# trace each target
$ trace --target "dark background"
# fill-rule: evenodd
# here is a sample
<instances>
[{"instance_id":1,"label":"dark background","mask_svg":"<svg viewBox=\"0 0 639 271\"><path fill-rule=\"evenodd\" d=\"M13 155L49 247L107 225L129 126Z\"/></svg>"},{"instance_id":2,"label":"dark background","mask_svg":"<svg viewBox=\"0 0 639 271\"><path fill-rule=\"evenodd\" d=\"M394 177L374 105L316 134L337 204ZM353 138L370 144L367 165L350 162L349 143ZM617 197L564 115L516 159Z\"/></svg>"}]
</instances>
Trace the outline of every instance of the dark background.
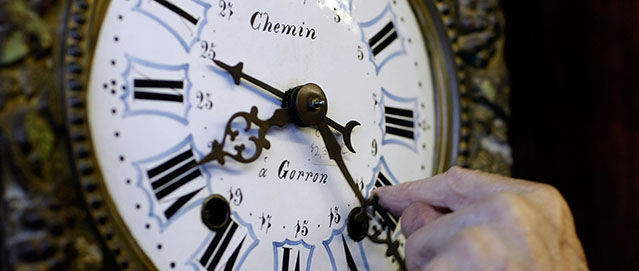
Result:
<instances>
[{"instance_id":1,"label":"dark background","mask_svg":"<svg viewBox=\"0 0 639 271\"><path fill-rule=\"evenodd\" d=\"M514 159L513 176L548 183L557 187L565 197L573 212L578 234L584 247L590 268L594 270L639 270L639 135L639 0L540 0L536 1L504 0L502 4L506 19L506 59L510 74L512 119L510 125L510 135Z\"/></svg>"}]
</instances>

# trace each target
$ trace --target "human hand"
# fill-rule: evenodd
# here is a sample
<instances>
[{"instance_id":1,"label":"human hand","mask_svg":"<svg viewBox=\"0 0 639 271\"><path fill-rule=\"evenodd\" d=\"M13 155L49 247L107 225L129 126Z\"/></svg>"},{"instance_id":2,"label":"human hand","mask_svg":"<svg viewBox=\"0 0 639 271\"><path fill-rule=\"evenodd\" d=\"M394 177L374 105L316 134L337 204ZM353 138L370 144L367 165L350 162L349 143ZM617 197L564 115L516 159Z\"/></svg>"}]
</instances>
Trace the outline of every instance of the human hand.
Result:
<instances>
[{"instance_id":1,"label":"human hand","mask_svg":"<svg viewBox=\"0 0 639 271\"><path fill-rule=\"evenodd\" d=\"M376 190L380 205L397 215L401 215L402 230L407 239L405 247L405 257L408 270L588 270L584 253L575 231L573 219L568 206L558 191L550 185L508 178L502 176L454 167L444 173L424 180L406 183Z\"/></svg>"}]
</instances>

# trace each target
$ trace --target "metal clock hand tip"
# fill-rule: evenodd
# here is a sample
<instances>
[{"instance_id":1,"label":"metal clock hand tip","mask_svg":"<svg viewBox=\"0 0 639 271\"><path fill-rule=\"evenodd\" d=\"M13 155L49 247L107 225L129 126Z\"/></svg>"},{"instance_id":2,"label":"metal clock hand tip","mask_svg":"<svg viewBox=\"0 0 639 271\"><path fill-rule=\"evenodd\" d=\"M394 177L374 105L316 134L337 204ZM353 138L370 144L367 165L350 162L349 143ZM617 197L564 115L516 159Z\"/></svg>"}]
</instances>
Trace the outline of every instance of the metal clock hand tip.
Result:
<instances>
[{"instance_id":1,"label":"metal clock hand tip","mask_svg":"<svg viewBox=\"0 0 639 271\"><path fill-rule=\"evenodd\" d=\"M354 121L350 121L344 126L342 126L336 122L331 119L327 117L326 120L328 125L333 128L335 129L342 134L345 146L353 153L356 153L352 145L351 139L351 135L354 128L361 125L359 122L352 120Z\"/></svg>"},{"instance_id":2,"label":"metal clock hand tip","mask_svg":"<svg viewBox=\"0 0 639 271\"><path fill-rule=\"evenodd\" d=\"M243 67L243 63L241 62L240 62L234 66L233 67L225 63L218 60L214 60L215 63L222 68L229 72L232 76L235 84L238 85L240 84L240 80L242 76L243 72L242 71Z\"/></svg>"},{"instance_id":3,"label":"metal clock hand tip","mask_svg":"<svg viewBox=\"0 0 639 271\"><path fill-rule=\"evenodd\" d=\"M251 83L268 92L276 96L281 99L284 99L285 93L273 87L268 84L249 75L243 72L243 62L239 62L235 66L231 66L219 60L213 60L216 64L231 74L236 85L240 85L240 79L243 78Z\"/></svg>"}]
</instances>

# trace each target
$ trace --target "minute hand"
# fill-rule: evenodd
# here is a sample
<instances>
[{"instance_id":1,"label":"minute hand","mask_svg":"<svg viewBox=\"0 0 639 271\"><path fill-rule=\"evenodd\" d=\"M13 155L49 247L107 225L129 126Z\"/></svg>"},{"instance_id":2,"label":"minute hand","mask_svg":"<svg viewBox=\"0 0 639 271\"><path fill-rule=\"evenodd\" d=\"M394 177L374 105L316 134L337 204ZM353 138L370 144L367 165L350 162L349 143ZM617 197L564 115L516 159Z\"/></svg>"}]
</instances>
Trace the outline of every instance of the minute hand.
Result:
<instances>
[{"instance_id":1,"label":"minute hand","mask_svg":"<svg viewBox=\"0 0 639 271\"><path fill-rule=\"evenodd\" d=\"M243 72L243 62L240 62L234 66L231 66L219 60L213 60L217 65L231 74L233 80L236 85L240 85L241 80L242 78L277 97L283 101L286 97L286 93L270 85ZM350 121L344 126L341 125L328 117L326 117L327 124L338 131L343 135L344 143L351 152L356 153L351 142L351 133L354 127L361 125L356 121Z\"/></svg>"},{"instance_id":2,"label":"minute hand","mask_svg":"<svg viewBox=\"0 0 639 271\"><path fill-rule=\"evenodd\" d=\"M355 213L355 221L348 222L365 223L369 218L366 212L366 206L372 206L380 214L386 214L385 210L381 209L375 200L370 201L366 200L358 188L348 170L341 154L339 144L325 122L319 122L318 128L324 142L330 158L335 161L346 180L360 202L361 208L359 213ZM397 241L393 241L390 228L385 228L386 238L378 238L383 233L379 230L375 230L376 233L372 235L367 235L374 243L382 243L387 245L386 256L393 256L399 265L399 270L405 271L406 269L405 263L398 251L399 244ZM384 220L388 222L388 217L385 216Z\"/></svg>"},{"instance_id":3,"label":"minute hand","mask_svg":"<svg viewBox=\"0 0 639 271\"><path fill-rule=\"evenodd\" d=\"M318 124L318 128L327 150L330 158L336 162L340 170L344 176L351 189L352 189L359 201L361 206L363 207L368 205L366 200L358 188L346 166L341 153L339 144L334 136L328 127L327 122L322 122Z\"/></svg>"}]
</instances>

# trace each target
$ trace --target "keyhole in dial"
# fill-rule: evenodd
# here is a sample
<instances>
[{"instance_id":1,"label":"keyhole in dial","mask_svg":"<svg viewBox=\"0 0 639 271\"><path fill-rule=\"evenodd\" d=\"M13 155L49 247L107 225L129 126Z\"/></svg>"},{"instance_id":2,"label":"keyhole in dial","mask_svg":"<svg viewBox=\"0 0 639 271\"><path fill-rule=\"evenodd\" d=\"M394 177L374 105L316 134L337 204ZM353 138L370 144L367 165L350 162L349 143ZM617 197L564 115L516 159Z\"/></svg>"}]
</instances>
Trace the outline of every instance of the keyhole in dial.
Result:
<instances>
[{"instance_id":1,"label":"keyhole in dial","mask_svg":"<svg viewBox=\"0 0 639 271\"><path fill-rule=\"evenodd\" d=\"M360 241L364 239L367 235L369 227L369 222L368 218L365 213L361 218L361 211L362 211L361 207L357 207L352 209L348 217L348 223L347 228L349 237L355 241ZM360 217L357 217L359 213Z\"/></svg>"},{"instance_id":2,"label":"keyhole in dial","mask_svg":"<svg viewBox=\"0 0 639 271\"><path fill-rule=\"evenodd\" d=\"M204 202L202 208L201 214L203 223L211 230L216 231L223 229L230 223L230 207L228 201L222 196L217 194L208 197Z\"/></svg>"}]
</instances>

